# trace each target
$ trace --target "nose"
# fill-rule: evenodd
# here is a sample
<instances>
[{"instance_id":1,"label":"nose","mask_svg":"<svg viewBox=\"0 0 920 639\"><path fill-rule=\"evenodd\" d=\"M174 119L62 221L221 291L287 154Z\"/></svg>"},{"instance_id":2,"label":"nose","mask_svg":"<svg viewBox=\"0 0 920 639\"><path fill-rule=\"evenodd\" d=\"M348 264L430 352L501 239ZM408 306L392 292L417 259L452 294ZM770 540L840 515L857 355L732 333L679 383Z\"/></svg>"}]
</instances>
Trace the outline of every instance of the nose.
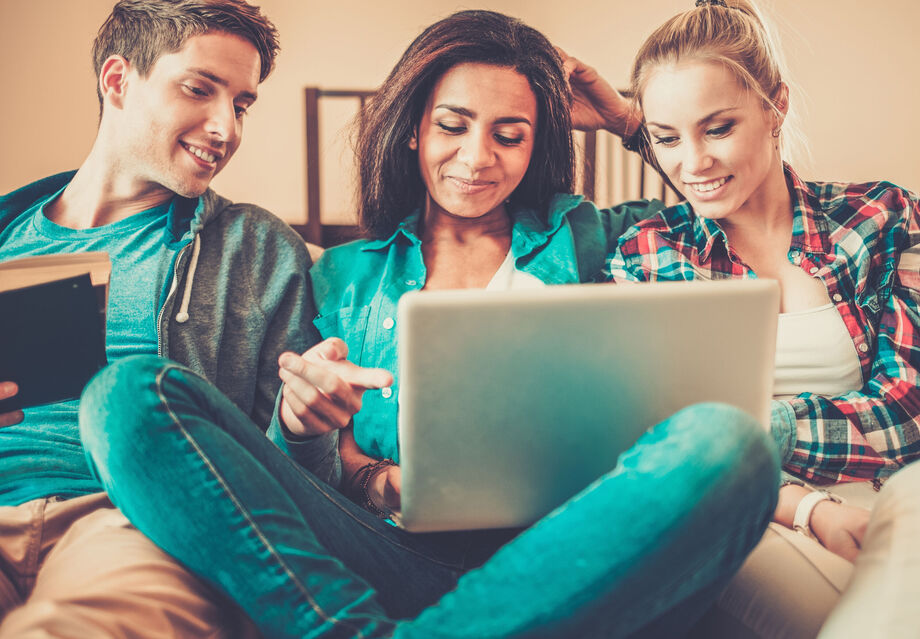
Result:
<instances>
[{"instance_id":1,"label":"nose","mask_svg":"<svg viewBox=\"0 0 920 639\"><path fill-rule=\"evenodd\" d=\"M704 141L692 140L684 145L684 156L682 161L684 172L693 175L701 175L711 168L714 162L707 146Z\"/></svg>"},{"instance_id":2,"label":"nose","mask_svg":"<svg viewBox=\"0 0 920 639\"><path fill-rule=\"evenodd\" d=\"M491 166L495 160L495 153L493 147L493 142L489 133L483 130L472 129L462 138L457 158L469 167L473 172Z\"/></svg>"},{"instance_id":3,"label":"nose","mask_svg":"<svg viewBox=\"0 0 920 639\"><path fill-rule=\"evenodd\" d=\"M221 142L229 143L233 141L237 133L237 128L239 123L236 117L236 108L232 101L214 100L209 110L206 125L206 132Z\"/></svg>"}]
</instances>

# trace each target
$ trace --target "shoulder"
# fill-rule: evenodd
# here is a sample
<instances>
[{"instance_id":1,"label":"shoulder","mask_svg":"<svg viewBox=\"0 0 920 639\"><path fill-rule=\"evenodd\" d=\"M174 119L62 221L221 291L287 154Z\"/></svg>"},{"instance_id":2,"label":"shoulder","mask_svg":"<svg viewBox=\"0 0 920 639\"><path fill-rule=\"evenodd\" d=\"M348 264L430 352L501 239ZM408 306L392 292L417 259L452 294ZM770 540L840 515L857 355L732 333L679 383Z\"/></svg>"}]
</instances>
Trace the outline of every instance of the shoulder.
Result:
<instances>
[{"instance_id":1,"label":"shoulder","mask_svg":"<svg viewBox=\"0 0 920 639\"><path fill-rule=\"evenodd\" d=\"M836 182L805 182L806 187L817 202L817 206L829 220L836 224L849 229L858 230L867 238L874 231L892 230L914 221L920 210L917 195L908 190L888 181L877 181L858 183Z\"/></svg>"},{"instance_id":2,"label":"shoulder","mask_svg":"<svg viewBox=\"0 0 920 639\"><path fill-rule=\"evenodd\" d=\"M310 273L323 273L332 274L347 270L354 272L369 261L379 259L386 254L386 250L377 249L378 243L372 240L359 239L325 249L312 268Z\"/></svg>"},{"instance_id":3,"label":"shoulder","mask_svg":"<svg viewBox=\"0 0 920 639\"><path fill-rule=\"evenodd\" d=\"M363 288L382 274L384 270L383 265L387 259L389 251L379 241L360 239L325 249L322 254L310 270L310 276L313 286L315 297L320 300L337 299L345 288L354 287Z\"/></svg>"},{"instance_id":4,"label":"shoulder","mask_svg":"<svg viewBox=\"0 0 920 639\"><path fill-rule=\"evenodd\" d=\"M235 203L210 192L204 196L203 209L199 214L200 233L207 238L218 241L229 250L246 250L257 252L269 251L289 255L292 260L308 265L309 257L304 240L288 223L266 209L250 203Z\"/></svg>"},{"instance_id":5,"label":"shoulder","mask_svg":"<svg viewBox=\"0 0 920 639\"><path fill-rule=\"evenodd\" d=\"M290 285L303 286L311 263L305 242L287 223L265 209L249 203L233 203L219 196L208 196L192 227L200 236L202 260L213 268L215 278L242 278L250 283L252 292L269 299L282 294Z\"/></svg>"},{"instance_id":6,"label":"shoulder","mask_svg":"<svg viewBox=\"0 0 920 639\"><path fill-rule=\"evenodd\" d=\"M26 210L34 203L53 194L67 184L75 176L76 171L69 171L50 176L36 181L0 196L0 226L5 225L7 221Z\"/></svg>"},{"instance_id":7,"label":"shoulder","mask_svg":"<svg viewBox=\"0 0 920 639\"><path fill-rule=\"evenodd\" d=\"M641 221L627 229L620 238L616 247L608 257L607 269L610 277L618 281L670 279L693 279L691 273L698 244L693 221L694 217L689 206L683 203L661 210L658 214Z\"/></svg>"},{"instance_id":8,"label":"shoulder","mask_svg":"<svg viewBox=\"0 0 920 639\"><path fill-rule=\"evenodd\" d=\"M633 225L624 232L619 241L618 247L633 246L637 248L652 245L667 245L674 246L691 244L694 237L694 214L687 203L681 203L676 205L659 210L655 215L640 221Z\"/></svg>"},{"instance_id":9,"label":"shoulder","mask_svg":"<svg viewBox=\"0 0 920 639\"><path fill-rule=\"evenodd\" d=\"M204 209L200 217L202 227L213 233L222 231L228 234L228 240L237 239L236 234L245 232L249 239L259 242L269 242L294 246L305 250L304 241L298 233L291 228L289 224L268 210L251 203L235 203L215 194L211 196L205 195Z\"/></svg>"}]
</instances>

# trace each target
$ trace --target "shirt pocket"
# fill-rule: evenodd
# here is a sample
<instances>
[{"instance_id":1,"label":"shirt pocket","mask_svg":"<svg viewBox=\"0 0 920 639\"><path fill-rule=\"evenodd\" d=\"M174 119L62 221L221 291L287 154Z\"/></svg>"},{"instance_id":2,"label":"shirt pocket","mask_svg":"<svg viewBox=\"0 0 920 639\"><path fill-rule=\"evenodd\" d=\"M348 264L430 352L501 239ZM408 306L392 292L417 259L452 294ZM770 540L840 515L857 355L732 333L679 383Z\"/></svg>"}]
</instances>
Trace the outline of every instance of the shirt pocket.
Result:
<instances>
[{"instance_id":1,"label":"shirt pocket","mask_svg":"<svg viewBox=\"0 0 920 639\"><path fill-rule=\"evenodd\" d=\"M872 336L876 335L879 322L883 311L888 303L892 293L892 285L894 280L896 264L890 260L886 261L871 271L863 287L857 291L856 300L858 305L866 320L865 332Z\"/></svg>"},{"instance_id":2,"label":"shirt pocket","mask_svg":"<svg viewBox=\"0 0 920 639\"><path fill-rule=\"evenodd\" d=\"M904 287L911 290L914 296L920 295L920 246L914 246L909 249L901 252L897 267L897 274L900 284Z\"/></svg>"},{"instance_id":3,"label":"shirt pocket","mask_svg":"<svg viewBox=\"0 0 920 639\"><path fill-rule=\"evenodd\" d=\"M323 338L338 337L345 341L348 348L348 360L356 364L361 364L371 305L356 307L347 307L318 317L313 320L314 325Z\"/></svg>"}]
</instances>

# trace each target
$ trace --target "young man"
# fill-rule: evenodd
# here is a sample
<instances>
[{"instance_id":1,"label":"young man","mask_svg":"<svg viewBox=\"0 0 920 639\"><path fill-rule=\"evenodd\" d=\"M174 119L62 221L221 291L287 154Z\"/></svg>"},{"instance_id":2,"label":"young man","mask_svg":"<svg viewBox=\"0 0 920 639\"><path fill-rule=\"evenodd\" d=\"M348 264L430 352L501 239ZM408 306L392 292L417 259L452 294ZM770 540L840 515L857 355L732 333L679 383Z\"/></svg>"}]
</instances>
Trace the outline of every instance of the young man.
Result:
<instances>
[{"instance_id":1,"label":"young man","mask_svg":"<svg viewBox=\"0 0 920 639\"><path fill-rule=\"evenodd\" d=\"M109 362L134 354L158 354L179 361L212 382L263 430L269 423L280 383L276 360L286 349L302 352L314 343L312 298L306 279L309 260L303 242L289 227L269 213L251 205L230 203L207 188L215 175L229 162L239 145L246 111L256 101L258 84L271 72L278 46L276 29L257 9L241 0L124 0L117 4L98 34L93 51L101 113L97 138L79 171L48 177L0 198L0 261L31 255L107 250L112 262L106 345ZM220 636L229 625L223 601L148 541L109 502L85 458L78 431L78 400L0 414L0 637L49 636ZM0 381L0 398L16 394L15 384Z\"/></svg>"}]
</instances>

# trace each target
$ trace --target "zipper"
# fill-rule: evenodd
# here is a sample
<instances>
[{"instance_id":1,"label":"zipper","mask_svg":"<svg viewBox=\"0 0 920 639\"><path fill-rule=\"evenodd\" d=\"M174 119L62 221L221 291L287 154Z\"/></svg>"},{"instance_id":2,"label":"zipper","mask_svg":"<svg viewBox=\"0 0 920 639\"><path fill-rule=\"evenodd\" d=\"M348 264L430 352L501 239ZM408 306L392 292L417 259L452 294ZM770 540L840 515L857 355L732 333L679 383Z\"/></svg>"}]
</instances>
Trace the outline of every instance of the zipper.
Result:
<instances>
[{"instance_id":1,"label":"zipper","mask_svg":"<svg viewBox=\"0 0 920 639\"><path fill-rule=\"evenodd\" d=\"M164 357L162 334L161 329L163 317L166 309L173 297L178 287L179 275L179 266L184 254L188 249L191 244L187 244L181 248L177 254L173 267L173 275L168 295L158 313L156 326L157 338L158 356Z\"/></svg>"}]
</instances>

